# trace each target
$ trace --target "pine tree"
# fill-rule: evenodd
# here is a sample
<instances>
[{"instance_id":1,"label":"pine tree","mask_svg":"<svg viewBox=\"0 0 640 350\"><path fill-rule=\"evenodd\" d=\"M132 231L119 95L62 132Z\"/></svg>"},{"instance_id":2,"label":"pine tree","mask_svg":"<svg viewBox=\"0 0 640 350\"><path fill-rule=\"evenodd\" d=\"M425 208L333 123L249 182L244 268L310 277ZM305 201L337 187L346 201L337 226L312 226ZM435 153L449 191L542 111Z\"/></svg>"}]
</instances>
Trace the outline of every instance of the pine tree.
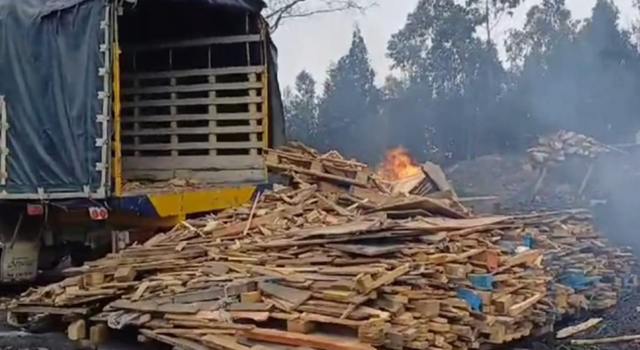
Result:
<instances>
[{"instance_id":1,"label":"pine tree","mask_svg":"<svg viewBox=\"0 0 640 350\"><path fill-rule=\"evenodd\" d=\"M562 129L568 129L593 136L603 141L612 143L630 141L640 124L635 116L640 105L637 98L640 85L636 77L640 75L640 58L630 39L630 33L620 29L618 9L611 0L598 0L589 19L581 26L572 20L563 0L544 0L541 5L530 8L524 29L513 33L507 47L517 67L517 83L512 93L512 103L521 105L520 110L525 110L531 117L536 133L540 134Z\"/></svg>"},{"instance_id":2,"label":"pine tree","mask_svg":"<svg viewBox=\"0 0 640 350\"><path fill-rule=\"evenodd\" d=\"M393 61L393 66L406 74L409 78L411 88L406 90L416 98L423 94L420 99L428 102L428 107L422 102L422 108L417 111L423 118L423 129L436 129L431 137L440 150L457 158L468 158L484 152L481 142L481 131L496 123L491 120L504 78L504 72L493 44L482 41L476 35L477 28L483 23L483 16L475 6L465 6L453 0L420 0L415 10L410 14L404 27L397 33L393 35L388 45L389 56Z\"/></svg>"},{"instance_id":3,"label":"pine tree","mask_svg":"<svg viewBox=\"0 0 640 350\"><path fill-rule=\"evenodd\" d=\"M329 69L327 78L325 82L323 95L319 105L319 138L321 146L326 149L337 149L349 156L356 156L365 160L372 160L374 156L367 145L371 142L371 135L366 135L365 130L375 131L373 125L377 118L380 93L374 83L375 73L370 63L366 45L359 28L356 28L353 33L351 46L348 53Z\"/></svg>"},{"instance_id":4,"label":"pine tree","mask_svg":"<svg viewBox=\"0 0 640 350\"><path fill-rule=\"evenodd\" d=\"M574 79L579 92L576 111L573 121L582 125L585 132L595 136L606 142L630 142L640 124L637 119L637 111L640 106L638 102L640 67L640 56L631 42L631 34L619 26L619 10L611 0L598 0L592 11L592 16L578 32L574 51L576 55L573 63Z\"/></svg>"},{"instance_id":5,"label":"pine tree","mask_svg":"<svg viewBox=\"0 0 640 350\"><path fill-rule=\"evenodd\" d=\"M295 90L288 92L285 100L286 118L287 139L300 141L313 146L317 146L318 120L316 90L316 83L312 76L306 71L302 71L297 75L295 83Z\"/></svg>"}]
</instances>

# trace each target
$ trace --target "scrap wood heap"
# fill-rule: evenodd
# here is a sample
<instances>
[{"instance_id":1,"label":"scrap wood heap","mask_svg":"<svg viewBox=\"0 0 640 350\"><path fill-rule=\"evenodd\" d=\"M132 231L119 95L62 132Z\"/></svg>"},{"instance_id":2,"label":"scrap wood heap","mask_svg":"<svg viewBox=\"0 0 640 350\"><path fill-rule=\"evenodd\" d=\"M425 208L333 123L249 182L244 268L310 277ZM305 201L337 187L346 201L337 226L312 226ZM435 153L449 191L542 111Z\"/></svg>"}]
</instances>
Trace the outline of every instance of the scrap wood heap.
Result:
<instances>
[{"instance_id":1,"label":"scrap wood heap","mask_svg":"<svg viewBox=\"0 0 640 350\"><path fill-rule=\"evenodd\" d=\"M530 161L535 168L542 168L549 165L562 163L570 157L580 157L590 159L596 159L599 155L610 152L614 149L590 137L570 131L561 130L555 134L540 138L537 145L528 150Z\"/></svg>"},{"instance_id":2,"label":"scrap wood heap","mask_svg":"<svg viewBox=\"0 0 640 350\"><path fill-rule=\"evenodd\" d=\"M266 153L268 167L287 173L296 184L263 194L250 205L221 213L213 219L190 220L150 240L69 271L79 274L49 286L27 290L10 308L16 320L44 314L62 314L70 323L69 332L83 328L86 321L104 323L114 330L129 326L138 328L143 340L151 339L184 349L251 349L254 344L269 347L274 344L332 350L370 349L384 347L395 349L464 349L509 342L549 325L556 316L586 308L599 308L614 304L623 288L634 282L630 273L634 260L626 251L611 247L592 229L587 212L579 211L523 216L472 217L457 201L451 191L437 191L430 198L409 194L391 195L388 187L362 164L342 159L336 152L326 155L298 146Z\"/></svg>"}]
</instances>

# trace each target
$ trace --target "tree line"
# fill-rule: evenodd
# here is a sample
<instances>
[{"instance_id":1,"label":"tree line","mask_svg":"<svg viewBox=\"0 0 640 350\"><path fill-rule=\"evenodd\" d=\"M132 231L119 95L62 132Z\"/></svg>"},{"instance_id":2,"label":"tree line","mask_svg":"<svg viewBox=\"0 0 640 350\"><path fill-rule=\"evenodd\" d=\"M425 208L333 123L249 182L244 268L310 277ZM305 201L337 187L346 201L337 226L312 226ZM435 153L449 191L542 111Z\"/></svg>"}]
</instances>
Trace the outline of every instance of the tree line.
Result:
<instances>
[{"instance_id":1,"label":"tree line","mask_svg":"<svg viewBox=\"0 0 640 350\"><path fill-rule=\"evenodd\" d=\"M331 66L321 89L317 89L317 82L307 71L299 72L294 86L284 90L288 137L324 150L335 149L348 156L372 163L378 162L387 148L404 146L421 160L429 159L441 162L456 161L493 153L520 152L530 146L537 136L560 129L568 129L589 135L608 143L633 142L640 125L640 51L634 37L640 30L621 28L619 10L611 0L598 0L589 18L582 20L573 19L563 0L544 0L529 8L523 27L510 31L504 45L507 54L500 57L491 30L497 20L522 4L522 0L420 0L402 28L389 39L387 53L397 74L387 77L383 86L377 86L365 42L359 29L354 29L350 50Z\"/></svg>"}]
</instances>

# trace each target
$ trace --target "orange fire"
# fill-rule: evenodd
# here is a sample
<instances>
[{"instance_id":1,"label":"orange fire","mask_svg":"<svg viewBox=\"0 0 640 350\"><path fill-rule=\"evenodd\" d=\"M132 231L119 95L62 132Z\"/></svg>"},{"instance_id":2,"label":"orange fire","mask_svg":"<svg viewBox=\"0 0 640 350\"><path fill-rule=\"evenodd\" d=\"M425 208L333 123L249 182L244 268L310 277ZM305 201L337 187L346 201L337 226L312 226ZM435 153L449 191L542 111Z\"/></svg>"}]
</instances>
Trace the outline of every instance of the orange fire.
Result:
<instances>
[{"instance_id":1,"label":"orange fire","mask_svg":"<svg viewBox=\"0 0 640 350\"><path fill-rule=\"evenodd\" d=\"M397 181L417 176L423 174L421 167L418 166L407 150L401 147L398 147L387 152L384 160L378 171L378 175L384 179L390 181Z\"/></svg>"}]
</instances>

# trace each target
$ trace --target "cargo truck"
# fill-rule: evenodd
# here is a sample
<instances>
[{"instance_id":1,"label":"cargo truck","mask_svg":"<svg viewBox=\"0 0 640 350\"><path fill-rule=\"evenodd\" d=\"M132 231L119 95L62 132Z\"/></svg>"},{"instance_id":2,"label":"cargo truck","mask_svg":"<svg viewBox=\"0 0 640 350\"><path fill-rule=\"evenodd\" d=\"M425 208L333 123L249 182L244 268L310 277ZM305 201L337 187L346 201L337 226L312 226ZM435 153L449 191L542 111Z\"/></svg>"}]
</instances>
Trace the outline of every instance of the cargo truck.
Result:
<instances>
[{"instance_id":1,"label":"cargo truck","mask_svg":"<svg viewBox=\"0 0 640 350\"><path fill-rule=\"evenodd\" d=\"M260 13L264 6L259 0L0 0L0 282L31 281L40 269L52 268L68 257L74 265L152 234L158 229L174 225L190 216L213 212L247 202L269 182L261 150L284 143L284 121L276 71L276 53L267 24Z\"/></svg>"}]
</instances>

